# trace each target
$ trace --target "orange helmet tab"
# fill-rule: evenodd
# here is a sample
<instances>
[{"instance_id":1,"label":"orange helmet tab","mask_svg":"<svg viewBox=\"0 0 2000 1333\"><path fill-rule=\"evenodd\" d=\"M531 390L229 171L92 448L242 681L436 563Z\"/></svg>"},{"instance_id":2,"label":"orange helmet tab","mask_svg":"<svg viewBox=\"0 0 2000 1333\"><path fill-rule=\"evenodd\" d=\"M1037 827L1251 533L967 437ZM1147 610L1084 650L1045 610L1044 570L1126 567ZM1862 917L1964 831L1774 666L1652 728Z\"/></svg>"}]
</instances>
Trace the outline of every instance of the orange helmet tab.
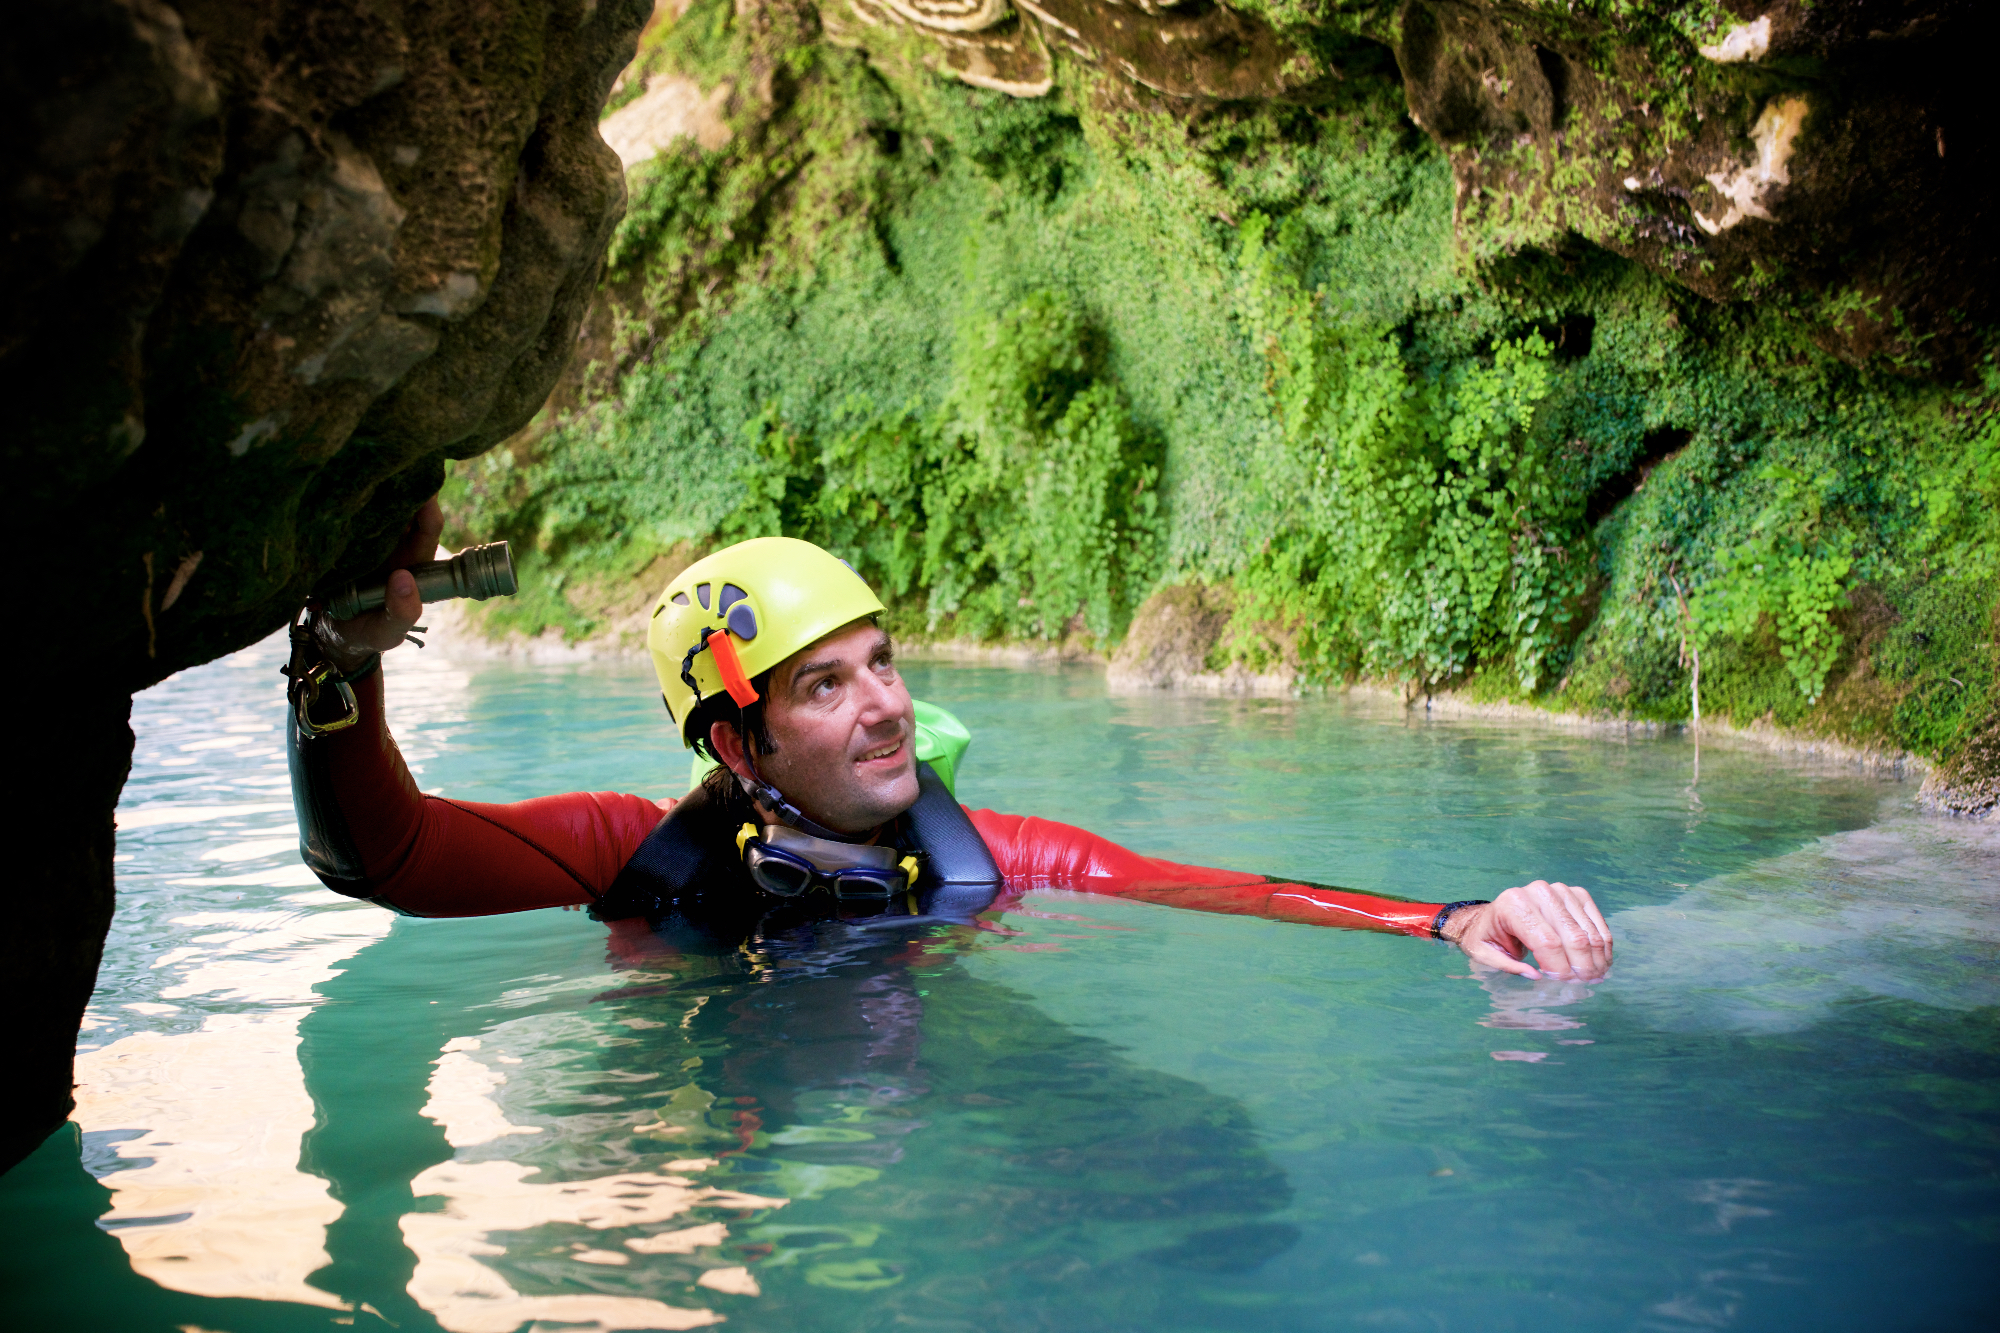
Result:
<instances>
[{"instance_id":1,"label":"orange helmet tab","mask_svg":"<svg viewBox=\"0 0 2000 1333\"><path fill-rule=\"evenodd\" d=\"M729 631L723 629L708 636L706 645L713 656L726 690L741 709L757 702L760 696L746 674Z\"/></svg>"}]
</instances>

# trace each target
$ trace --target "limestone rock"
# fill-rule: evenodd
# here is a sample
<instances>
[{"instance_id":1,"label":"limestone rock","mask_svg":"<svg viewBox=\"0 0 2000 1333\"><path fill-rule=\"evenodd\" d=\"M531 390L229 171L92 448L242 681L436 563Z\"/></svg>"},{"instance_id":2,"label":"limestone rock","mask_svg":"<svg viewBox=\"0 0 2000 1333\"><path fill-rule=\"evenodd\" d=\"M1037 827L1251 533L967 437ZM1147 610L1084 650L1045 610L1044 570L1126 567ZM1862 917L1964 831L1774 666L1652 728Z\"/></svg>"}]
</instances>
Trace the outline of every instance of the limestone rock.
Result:
<instances>
[{"instance_id":1,"label":"limestone rock","mask_svg":"<svg viewBox=\"0 0 2000 1333\"><path fill-rule=\"evenodd\" d=\"M1119 3L1115 0L1018 0L1022 7L1048 26L1054 39L1087 61L1168 96L1222 101L1251 99L1286 100L1302 97L1337 76L1258 17L1222 5Z\"/></svg>"},{"instance_id":2,"label":"limestone rock","mask_svg":"<svg viewBox=\"0 0 2000 1333\"><path fill-rule=\"evenodd\" d=\"M1022 97L1041 97L1055 86L1051 44L1089 64L1171 97L1212 101L1306 98L1338 76L1254 15L1197 0L1133 0L867 0L824 0L820 8L822 25L833 41L883 55L897 49L896 36L914 37L925 65L969 84Z\"/></svg>"},{"instance_id":3,"label":"limestone rock","mask_svg":"<svg viewBox=\"0 0 2000 1333\"><path fill-rule=\"evenodd\" d=\"M831 42L887 56L899 47L915 50L917 60L925 67L968 84L1015 97L1040 97L1053 88L1053 64L1038 24L1022 20L1008 4L984 0L942 3L937 0L826 0L819 9L822 28Z\"/></svg>"},{"instance_id":4,"label":"limestone rock","mask_svg":"<svg viewBox=\"0 0 2000 1333\"><path fill-rule=\"evenodd\" d=\"M1139 608L1126 635L1108 664L1107 683L1113 693L1138 694L1161 689L1201 694L1287 696L1297 688L1296 672L1282 662L1267 672L1253 672L1239 663L1217 664L1213 660L1237 608L1231 591L1223 585L1185 584L1159 589Z\"/></svg>"},{"instance_id":5,"label":"limestone rock","mask_svg":"<svg viewBox=\"0 0 2000 1333\"><path fill-rule=\"evenodd\" d=\"M1970 347L1954 343L1965 316L1984 312L1993 274L1990 246L1981 237L1994 200L1971 54L1974 7L1949 0L1731 3L1744 22L1700 28L1696 5L1662 7L1671 22L1653 27L1478 0L1402 0L1392 38L1413 118L1447 151L1455 174L1459 236L1476 257L1503 256L1528 245L1559 249L1567 232L1640 262L1717 301L1788 301L1824 348L1855 363L1878 357L1917 373L1954 373Z\"/></svg>"},{"instance_id":6,"label":"limestone rock","mask_svg":"<svg viewBox=\"0 0 2000 1333\"><path fill-rule=\"evenodd\" d=\"M285 623L314 584L374 567L450 457L473 455L512 433L538 409L568 354L624 201L620 163L599 137L596 117L650 7L642 0L182 0L28 0L10 10L0 65L7 234L0 279L0 383L10 407L5 466L16 486L14 579L55 616L11 657L10 694L64 731L11 818L22 827L4 972L24 1041L4 1145L8 1161L66 1113L69 1053L110 910L111 811L131 750L123 720L130 691L258 639Z\"/></svg>"},{"instance_id":7,"label":"limestone rock","mask_svg":"<svg viewBox=\"0 0 2000 1333\"><path fill-rule=\"evenodd\" d=\"M1727 6L1675 2L1651 7L1523 6L1484 0L1366 0L1332 5L1323 28L1281 31L1253 13L1196 0L822 0L821 21L831 39L888 60L914 45L929 68L1013 96L1041 96L1057 86L1064 58L1195 107L1235 101L1324 102L1341 78L1323 52L1366 40L1391 47L1403 74L1411 117L1448 153L1456 179L1458 235L1475 262L1502 261L1525 248L1560 249L1575 236L1640 262L1713 301L1787 301L1823 348L1855 363L1878 359L1917 374L1964 376L1979 348L1961 332L1989 312L1994 260L1984 236L1995 204L1973 26L1981 11L1968 0L1730 0Z\"/></svg>"}]
</instances>

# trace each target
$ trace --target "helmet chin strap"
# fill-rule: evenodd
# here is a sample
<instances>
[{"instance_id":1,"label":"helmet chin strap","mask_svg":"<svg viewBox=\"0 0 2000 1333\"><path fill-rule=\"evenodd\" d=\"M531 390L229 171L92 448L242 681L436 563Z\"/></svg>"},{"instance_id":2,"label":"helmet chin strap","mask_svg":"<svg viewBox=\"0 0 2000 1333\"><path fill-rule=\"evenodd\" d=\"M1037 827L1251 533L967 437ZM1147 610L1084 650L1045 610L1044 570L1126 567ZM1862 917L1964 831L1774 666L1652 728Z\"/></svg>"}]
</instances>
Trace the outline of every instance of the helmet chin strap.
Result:
<instances>
[{"instance_id":1,"label":"helmet chin strap","mask_svg":"<svg viewBox=\"0 0 2000 1333\"><path fill-rule=\"evenodd\" d=\"M755 743L742 723L739 709L738 734L743 743L744 759L749 775L737 775L738 784L745 794L777 816L778 820L811 836L838 842L855 842L854 837L827 828L810 819L795 805L789 802L777 788L763 779L757 769L754 755Z\"/></svg>"},{"instance_id":2,"label":"helmet chin strap","mask_svg":"<svg viewBox=\"0 0 2000 1333\"><path fill-rule=\"evenodd\" d=\"M704 650L711 652L738 713L736 728L742 744L748 776L736 775L743 793L775 814L779 821L811 836L838 842L854 842L853 837L831 830L809 818L758 773L755 755L756 744L745 722L744 710L760 698L743 669L726 630L710 627L704 628L681 662L681 678L694 693L696 708L702 703L702 691L692 672L694 658Z\"/></svg>"}]
</instances>

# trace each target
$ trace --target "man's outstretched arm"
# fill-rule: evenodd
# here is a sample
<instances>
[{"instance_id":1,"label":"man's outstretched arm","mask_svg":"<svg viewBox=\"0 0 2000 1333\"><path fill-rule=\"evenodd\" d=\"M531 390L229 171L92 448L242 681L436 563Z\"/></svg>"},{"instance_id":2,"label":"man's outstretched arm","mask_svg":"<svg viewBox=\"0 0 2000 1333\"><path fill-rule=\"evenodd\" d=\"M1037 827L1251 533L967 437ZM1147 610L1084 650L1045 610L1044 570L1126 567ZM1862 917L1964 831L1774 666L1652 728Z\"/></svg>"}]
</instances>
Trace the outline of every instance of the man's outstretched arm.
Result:
<instances>
[{"instance_id":1,"label":"man's outstretched arm","mask_svg":"<svg viewBox=\"0 0 2000 1333\"><path fill-rule=\"evenodd\" d=\"M1524 976L1602 976L1611 962L1611 935L1586 890L1540 881L1504 892L1492 903L1472 903L1447 911L1444 903L1412 901L1144 857L1088 831L1053 821L981 811L969 812L1012 890L1047 886L1135 899L1191 909L1449 940L1460 945L1475 961ZM1542 965L1539 970L1522 959L1531 950Z\"/></svg>"}]
</instances>

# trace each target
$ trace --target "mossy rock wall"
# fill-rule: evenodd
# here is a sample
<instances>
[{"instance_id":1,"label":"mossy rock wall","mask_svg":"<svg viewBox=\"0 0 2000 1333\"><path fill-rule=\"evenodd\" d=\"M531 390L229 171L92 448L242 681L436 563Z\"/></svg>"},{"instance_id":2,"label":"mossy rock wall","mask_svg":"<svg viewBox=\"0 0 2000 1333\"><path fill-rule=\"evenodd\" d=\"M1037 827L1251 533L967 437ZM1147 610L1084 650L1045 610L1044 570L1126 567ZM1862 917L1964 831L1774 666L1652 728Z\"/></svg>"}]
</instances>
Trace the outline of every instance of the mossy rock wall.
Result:
<instances>
[{"instance_id":1,"label":"mossy rock wall","mask_svg":"<svg viewBox=\"0 0 2000 1333\"><path fill-rule=\"evenodd\" d=\"M1119 641L1140 604L1162 587L1227 583L1232 613L1206 665L1328 681L1364 675L1578 710L1683 721L1699 695L1709 716L1773 721L1952 760L1991 722L2000 454L1987 253L1988 147L1959 73L1970 9L1952 5L1403 4L1263 4L1238 11L999 5L980 30L940 28L921 6L696 3L656 17L612 107L672 79L726 109L727 142L676 140L630 170L633 197L577 363L542 418L504 449L459 467L449 494L463 536L509 536L531 550L534 591L497 613L496 628L604 632L603 593L671 552L776 530L826 541L883 586L905 635ZM1180 64L1151 66L1104 35L1131 29L1179 34Z\"/></svg>"}]
</instances>

